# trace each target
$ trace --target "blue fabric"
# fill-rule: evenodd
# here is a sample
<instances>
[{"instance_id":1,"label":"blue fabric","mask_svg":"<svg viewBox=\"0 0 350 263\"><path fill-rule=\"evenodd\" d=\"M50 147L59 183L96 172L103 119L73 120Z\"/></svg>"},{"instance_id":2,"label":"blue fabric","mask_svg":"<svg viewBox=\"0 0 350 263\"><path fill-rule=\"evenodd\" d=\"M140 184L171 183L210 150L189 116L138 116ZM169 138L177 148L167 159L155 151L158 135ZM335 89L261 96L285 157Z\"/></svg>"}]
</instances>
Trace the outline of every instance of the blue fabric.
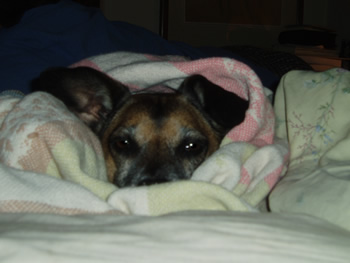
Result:
<instances>
[{"instance_id":1,"label":"blue fabric","mask_svg":"<svg viewBox=\"0 0 350 263\"><path fill-rule=\"evenodd\" d=\"M216 54L197 49L184 43L169 42L157 35L143 28L122 22L111 22L106 20L99 9L82 6L69 0L63 0L56 4L42 6L26 12L18 24L10 28L0 29L0 74L1 84L0 91L12 89L28 93L30 89L30 81L48 67L57 66L67 66L84 58L99 54L117 51L129 51L162 55L176 55L187 56L194 59L213 56ZM269 85L275 81L276 76L252 64L250 66L258 73L264 85ZM235 58L234 53L224 55Z\"/></svg>"}]
</instances>

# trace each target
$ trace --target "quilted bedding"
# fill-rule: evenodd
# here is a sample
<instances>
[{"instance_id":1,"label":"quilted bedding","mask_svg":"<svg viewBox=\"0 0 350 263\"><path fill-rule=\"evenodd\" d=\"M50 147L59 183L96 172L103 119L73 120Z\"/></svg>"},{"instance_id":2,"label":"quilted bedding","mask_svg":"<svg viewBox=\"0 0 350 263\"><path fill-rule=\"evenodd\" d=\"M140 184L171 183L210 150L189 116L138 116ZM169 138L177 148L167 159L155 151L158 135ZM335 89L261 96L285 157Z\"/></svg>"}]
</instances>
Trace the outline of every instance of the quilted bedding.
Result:
<instances>
[{"instance_id":1,"label":"quilted bedding","mask_svg":"<svg viewBox=\"0 0 350 263\"><path fill-rule=\"evenodd\" d=\"M201 73L215 83L226 89L250 100L250 105L243 123L230 131L225 138L219 150L215 153L196 170L191 180L144 187L118 189L107 180L101 147L95 135L67 110L61 102L48 94L42 93L34 93L21 98L6 96L1 97L0 158L1 179L0 192L0 212L44 212L68 214L87 213L114 213L156 215L177 211L194 209L217 210L255 211L257 206L267 195L285 171L288 155L288 148L283 140L274 140L274 116L272 107L265 95L260 81L253 71L245 65L232 59L216 58L188 61L182 57L159 57L134 53L117 52L94 57L77 63L73 66L86 65L99 69L129 86L131 90L142 89L155 84L163 83L175 88L190 74Z\"/></svg>"},{"instance_id":2,"label":"quilted bedding","mask_svg":"<svg viewBox=\"0 0 350 263\"><path fill-rule=\"evenodd\" d=\"M307 71L293 71L285 75L281 81L276 96L275 108L277 123L276 135L289 141L290 149L290 162L288 172L270 195L270 206L272 211L305 213L322 218L350 230L350 137L350 120L349 116L350 108L350 72L342 69L332 69L327 71L318 73Z\"/></svg>"}]
</instances>

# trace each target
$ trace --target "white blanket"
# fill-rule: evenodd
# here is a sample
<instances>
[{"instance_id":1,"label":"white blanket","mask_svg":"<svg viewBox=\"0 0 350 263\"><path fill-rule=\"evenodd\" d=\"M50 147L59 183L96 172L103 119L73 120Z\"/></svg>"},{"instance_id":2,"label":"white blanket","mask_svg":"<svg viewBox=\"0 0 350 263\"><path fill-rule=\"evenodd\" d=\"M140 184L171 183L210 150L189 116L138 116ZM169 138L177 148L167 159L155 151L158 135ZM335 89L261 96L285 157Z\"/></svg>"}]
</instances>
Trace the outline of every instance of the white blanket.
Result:
<instances>
[{"instance_id":1,"label":"white blanket","mask_svg":"<svg viewBox=\"0 0 350 263\"><path fill-rule=\"evenodd\" d=\"M254 211L260 202L265 198L284 172L288 158L288 148L284 141L274 140L274 114L271 104L265 96L260 80L250 68L240 62L224 58L215 58L192 61L177 57L155 57L147 55L121 52L94 57L80 62L73 66L87 65L98 69L121 81L133 90L146 88L161 83L177 88L184 78L192 74L201 74L225 89L249 100L250 104L244 122L230 131L224 139L220 149L216 152L195 171L192 180L143 187L119 189L107 181L106 172L101 147L96 136L73 115L66 108L60 101L45 93L34 93L21 99L5 96L0 98L0 140L1 182L7 182L0 185L0 212L50 212L67 214L86 213L116 213L156 215L182 210L223 210Z\"/></svg>"},{"instance_id":2,"label":"white blanket","mask_svg":"<svg viewBox=\"0 0 350 263\"><path fill-rule=\"evenodd\" d=\"M85 215L75 216L24 214L17 215L11 214L0 217L0 263L21 263L25 262L42 263L110 263L114 262L163 263L192 263L215 262L230 263L235 262L246 263L348 263L350 256L349 246L350 240L350 234L337 227L320 220L302 215L289 215L254 213L205 211L191 211L156 217L102 215Z\"/></svg>"}]
</instances>

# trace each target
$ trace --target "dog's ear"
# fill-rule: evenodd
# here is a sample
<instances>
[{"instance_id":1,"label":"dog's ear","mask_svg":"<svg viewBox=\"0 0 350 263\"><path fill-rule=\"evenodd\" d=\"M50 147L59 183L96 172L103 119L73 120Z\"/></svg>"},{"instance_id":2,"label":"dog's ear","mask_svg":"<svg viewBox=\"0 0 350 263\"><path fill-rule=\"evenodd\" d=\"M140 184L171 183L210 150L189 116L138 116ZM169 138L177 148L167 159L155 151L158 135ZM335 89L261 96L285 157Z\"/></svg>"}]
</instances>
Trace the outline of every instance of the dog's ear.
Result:
<instances>
[{"instance_id":1,"label":"dog's ear","mask_svg":"<svg viewBox=\"0 0 350 263\"><path fill-rule=\"evenodd\" d=\"M227 91L200 75L193 75L186 78L178 90L184 95L202 112L206 114L214 129L218 131L221 136L223 136L231 129L235 126L243 122L247 110L249 106L249 102L246 100L241 98L235 94Z\"/></svg>"},{"instance_id":2,"label":"dog's ear","mask_svg":"<svg viewBox=\"0 0 350 263\"><path fill-rule=\"evenodd\" d=\"M91 68L87 67L67 68L59 67L49 69L40 74L38 78L32 81L32 91L44 91L50 93L65 103L69 110L74 113L93 130L98 133L108 115L116 106L124 101L130 94L128 88L120 83L112 79L103 73Z\"/></svg>"}]
</instances>

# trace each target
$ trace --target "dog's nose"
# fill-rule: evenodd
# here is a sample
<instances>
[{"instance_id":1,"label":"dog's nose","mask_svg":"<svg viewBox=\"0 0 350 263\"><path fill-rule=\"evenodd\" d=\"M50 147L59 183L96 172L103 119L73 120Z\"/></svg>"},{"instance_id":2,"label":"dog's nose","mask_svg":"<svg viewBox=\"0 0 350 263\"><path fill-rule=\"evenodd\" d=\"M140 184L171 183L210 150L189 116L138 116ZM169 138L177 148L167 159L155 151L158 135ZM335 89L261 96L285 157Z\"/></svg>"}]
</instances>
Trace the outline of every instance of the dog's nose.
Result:
<instances>
[{"instance_id":1,"label":"dog's nose","mask_svg":"<svg viewBox=\"0 0 350 263\"><path fill-rule=\"evenodd\" d=\"M164 182L168 182L170 181L164 178L157 178L147 177L149 178L145 178L141 180L137 183L137 186L147 186L155 184L166 183Z\"/></svg>"}]
</instances>

